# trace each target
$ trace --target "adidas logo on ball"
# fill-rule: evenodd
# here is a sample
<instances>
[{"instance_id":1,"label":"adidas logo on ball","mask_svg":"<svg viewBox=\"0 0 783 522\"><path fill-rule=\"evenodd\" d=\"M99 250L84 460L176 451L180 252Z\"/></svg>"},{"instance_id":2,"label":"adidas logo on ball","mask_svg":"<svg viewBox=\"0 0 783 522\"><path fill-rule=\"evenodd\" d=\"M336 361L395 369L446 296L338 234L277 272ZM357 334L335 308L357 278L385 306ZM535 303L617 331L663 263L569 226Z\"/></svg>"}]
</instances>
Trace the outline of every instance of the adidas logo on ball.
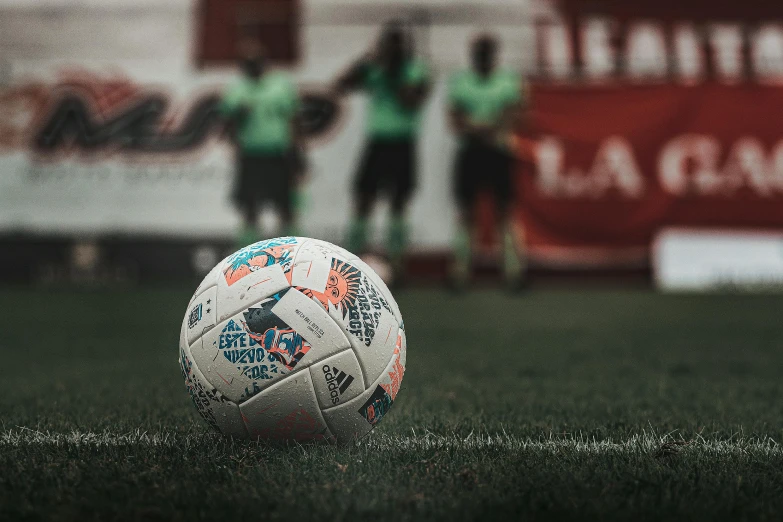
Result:
<instances>
[{"instance_id":1,"label":"adidas logo on ball","mask_svg":"<svg viewBox=\"0 0 783 522\"><path fill-rule=\"evenodd\" d=\"M329 391L330 389L331 402L335 404L339 403L340 397L348 388L354 379L354 377L334 367L329 368L329 365L324 365L322 368L327 384Z\"/></svg>"}]
</instances>

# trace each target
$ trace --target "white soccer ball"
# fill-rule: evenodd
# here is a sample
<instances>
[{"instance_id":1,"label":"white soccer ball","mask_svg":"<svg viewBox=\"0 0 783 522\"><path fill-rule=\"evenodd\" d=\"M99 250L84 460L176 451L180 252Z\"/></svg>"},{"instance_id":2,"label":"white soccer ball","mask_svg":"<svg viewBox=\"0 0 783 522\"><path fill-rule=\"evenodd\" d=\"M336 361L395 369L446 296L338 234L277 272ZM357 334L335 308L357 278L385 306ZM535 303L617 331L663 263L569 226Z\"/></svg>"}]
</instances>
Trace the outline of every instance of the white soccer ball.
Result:
<instances>
[{"instance_id":1,"label":"white soccer ball","mask_svg":"<svg viewBox=\"0 0 783 522\"><path fill-rule=\"evenodd\" d=\"M254 439L349 441L366 435L388 412L400 388L406 364L406 338L398 306L379 276L355 255L328 242L302 237L284 237L261 241L244 248L224 259L207 274L188 305L180 335L180 363L188 391L199 413L215 429L229 436Z\"/></svg>"}]
</instances>

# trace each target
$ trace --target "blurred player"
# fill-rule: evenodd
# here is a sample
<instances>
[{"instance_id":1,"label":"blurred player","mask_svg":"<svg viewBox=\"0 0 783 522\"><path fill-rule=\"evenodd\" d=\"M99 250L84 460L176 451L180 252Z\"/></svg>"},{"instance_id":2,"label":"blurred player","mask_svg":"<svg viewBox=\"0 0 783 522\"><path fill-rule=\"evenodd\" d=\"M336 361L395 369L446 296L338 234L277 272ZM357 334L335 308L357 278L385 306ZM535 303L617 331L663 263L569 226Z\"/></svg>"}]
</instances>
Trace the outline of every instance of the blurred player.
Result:
<instances>
[{"instance_id":1,"label":"blurred player","mask_svg":"<svg viewBox=\"0 0 783 522\"><path fill-rule=\"evenodd\" d=\"M514 195L513 176L513 153L514 133L522 107L522 86L519 74L497 68L496 63L498 44L493 37L484 35L476 39L471 47L471 68L455 74L450 83L449 103L452 126L461 140L455 168L455 194L459 212L459 226L454 242L454 260L451 274L453 283L459 288L466 286L470 273L471 247L471 232L475 227L475 208L478 195L487 191L493 196L498 229L502 239L504 275L508 284L518 288L523 284L525 276L524 256L517 247L513 231L513 219L511 208Z\"/></svg>"},{"instance_id":2,"label":"blurred player","mask_svg":"<svg viewBox=\"0 0 783 522\"><path fill-rule=\"evenodd\" d=\"M297 178L301 174L302 154L297 129L297 117L299 102L295 85L287 75L281 72L269 72L266 49L256 39L246 39L240 45L240 64L243 76L230 86L224 96L220 106L222 114L231 122L234 132L237 155L237 171L232 197L242 214L243 225L237 238L238 246L244 246L263 238L258 219L262 204L269 202L276 206L286 234L295 234L294 200L296 196Z\"/></svg>"},{"instance_id":3,"label":"blurred player","mask_svg":"<svg viewBox=\"0 0 783 522\"><path fill-rule=\"evenodd\" d=\"M416 143L422 106L429 89L429 75L425 64L413 58L408 36L400 25L393 23L386 26L375 48L351 67L337 82L337 91L364 90L369 97L368 140L354 184L355 208L348 236L348 249L361 255L365 252L368 238L369 219L379 192L390 199L392 213L387 234L387 250L395 278L401 274L402 260L408 237L405 212L416 182Z\"/></svg>"}]
</instances>

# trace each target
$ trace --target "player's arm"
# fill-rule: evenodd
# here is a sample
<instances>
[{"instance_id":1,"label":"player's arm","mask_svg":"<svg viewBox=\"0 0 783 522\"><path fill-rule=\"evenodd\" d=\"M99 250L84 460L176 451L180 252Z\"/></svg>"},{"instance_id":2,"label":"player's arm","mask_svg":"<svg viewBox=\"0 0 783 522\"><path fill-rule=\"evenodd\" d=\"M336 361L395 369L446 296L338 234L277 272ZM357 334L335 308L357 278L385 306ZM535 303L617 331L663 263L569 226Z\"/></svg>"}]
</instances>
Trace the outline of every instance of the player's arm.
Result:
<instances>
[{"instance_id":1,"label":"player's arm","mask_svg":"<svg viewBox=\"0 0 783 522\"><path fill-rule=\"evenodd\" d=\"M460 75L456 74L449 79L447 95L448 118L452 131L459 135L465 135L467 130L468 121L466 112L464 111L460 102Z\"/></svg>"},{"instance_id":2,"label":"player's arm","mask_svg":"<svg viewBox=\"0 0 783 522\"><path fill-rule=\"evenodd\" d=\"M235 84L228 87L222 96L218 108L221 115L225 118L231 118L241 109L243 100L243 94L241 86L239 84Z\"/></svg>"},{"instance_id":3,"label":"player's arm","mask_svg":"<svg viewBox=\"0 0 783 522\"><path fill-rule=\"evenodd\" d=\"M516 124L521 131L526 133L530 131L532 125L530 113L531 102L531 98L529 86L526 81L522 80L519 85L520 98L518 100L516 106L517 119Z\"/></svg>"},{"instance_id":4,"label":"player's arm","mask_svg":"<svg viewBox=\"0 0 783 522\"><path fill-rule=\"evenodd\" d=\"M528 99L527 90L525 84L518 78L510 84L510 88L507 107L499 121L499 129L519 128L528 124L526 107Z\"/></svg>"},{"instance_id":5,"label":"player's arm","mask_svg":"<svg viewBox=\"0 0 783 522\"><path fill-rule=\"evenodd\" d=\"M461 135L468 135L470 128L470 123L466 113L462 108L455 104L452 104L449 109L449 120L453 131Z\"/></svg>"},{"instance_id":6,"label":"player's arm","mask_svg":"<svg viewBox=\"0 0 783 522\"><path fill-rule=\"evenodd\" d=\"M501 126L497 135L502 139L505 135L509 149L512 153L529 161L532 153L529 131L530 122L529 113L529 97L526 84L518 76L516 81L511 84L508 100L508 105L501 118Z\"/></svg>"},{"instance_id":7,"label":"player's arm","mask_svg":"<svg viewBox=\"0 0 783 522\"><path fill-rule=\"evenodd\" d=\"M459 135L479 140L484 139L490 139L495 131L495 126L491 124L487 124L473 121L466 110L462 106L457 99L452 99L450 103L449 112L449 119L453 131Z\"/></svg>"},{"instance_id":8,"label":"player's arm","mask_svg":"<svg viewBox=\"0 0 783 522\"><path fill-rule=\"evenodd\" d=\"M297 109L296 113L291 122L292 148L292 158L294 175L298 183L305 180L307 176L306 138L302 115L301 111Z\"/></svg>"},{"instance_id":9,"label":"player's arm","mask_svg":"<svg viewBox=\"0 0 783 522\"><path fill-rule=\"evenodd\" d=\"M245 103L244 90L241 85L237 83L227 89L220 102L218 107L218 111L226 125L229 136L235 136L237 129L242 126L248 115L249 111Z\"/></svg>"},{"instance_id":10,"label":"player's arm","mask_svg":"<svg viewBox=\"0 0 783 522\"><path fill-rule=\"evenodd\" d=\"M458 134L475 139L490 139L493 135L496 129L496 125L475 122L471 120L466 112L458 106L453 106L450 110L450 121L453 130Z\"/></svg>"},{"instance_id":11,"label":"player's arm","mask_svg":"<svg viewBox=\"0 0 783 522\"><path fill-rule=\"evenodd\" d=\"M409 109L418 109L424 102L429 93L430 87L429 83L423 83L413 86L405 86L398 89L397 94L403 106Z\"/></svg>"},{"instance_id":12,"label":"player's arm","mask_svg":"<svg viewBox=\"0 0 783 522\"><path fill-rule=\"evenodd\" d=\"M494 126L496 131L503 131L503 130L519 128L523 121L524 116L523 106L520 100L508 105Z\"/></svg>"},{"instance_id":13,"label":"player's arm","mask_svg":"<svg viewBox=\"0 0 783 522\"><path fill-rule=\"evenodd\" d=\"M461 75L455 75L450 81L448 97L449 115L449 120L452 130L459 135L469 137L476 139L481 139L491 133L492 129L483 124L472 121L468 112L465 107L463 99L462 79Z\"/></svg>"},{"instance_id":14,"label":"player's arm","mask_svg":"<svg viewBox=\"0 0 783 522\"><path fill-rule=\"evenodd\" d=\"M352 64L348 69L341 74L333 84L333 91L339 94L343 94L361 89L364 84L367 72L368 66L371 60L368 54Z\"/></svg>"},{"instance_id":15,"label":"player's arm","mask_svg":"<svg viewBox=\"0 0 783 522\"><path fill-rule=\"evenodd\" d=\"M397 90L397 96L404 107L413 110L420 108L426 99L430 91L431 85L428 73L423 65L419 65L412 81L406 83L400 86Z\"/></svg>"},{"instance_id":16,"label":"player's arm","mask_svg":"<svg viewBox=\"0 0 783 522\"><path fill-rule=\"evenodd\" d=\"M301 101L296 85L292 81L288 90L291 94L288 103L288 108L290 116L291 152L291 158L294 172L297 182L301 182L306 174L306 136Z\"/></svg>"},{"instance_id":17,"label":"player's arm","mask_svg":"<svg viewBox=\"0 0 783 522\"><path fill-rule=\"evenodd\" d=\"M505 106L500 116L493 122L488 122L485 126L481 133L482 137L494 142L508 140L515 132L520 127L521 123L524 96L522 84L518 78L508 83L505 102Z\"/></svg>"},{"instance_id":18,"label":"player's arm","mask_svg":"<svg viewBox=\"0 0 783 522\"><path fill-rule=\"evenodd\" d=\"M397 94L403 106L409 109L417 109L421 107L429 93L431 86L429 80L424 80L412 85L403 86L398 89Z\"/></svg>"}]
</instances>

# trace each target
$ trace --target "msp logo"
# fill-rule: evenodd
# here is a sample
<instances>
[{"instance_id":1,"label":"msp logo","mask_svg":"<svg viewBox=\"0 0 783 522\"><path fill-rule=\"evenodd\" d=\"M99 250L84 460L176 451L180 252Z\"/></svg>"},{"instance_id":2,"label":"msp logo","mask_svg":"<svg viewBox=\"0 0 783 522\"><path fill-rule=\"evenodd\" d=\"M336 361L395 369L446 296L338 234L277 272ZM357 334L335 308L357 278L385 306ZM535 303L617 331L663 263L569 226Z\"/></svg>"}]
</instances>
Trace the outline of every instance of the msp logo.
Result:
<instances>
[{"instance_id":1,"label":"msp logo","mask_svg":"<svg viewBox=\"0 0 783 522\"><path fill-rule=\"evenodd\" d=\"M193 308L190 312L188 322L188 326L191 330L202 318L202 314L203 306L200 302L198 305Z\"/></svg>"},{"instance_id":2,"label":"msp logo","mask_svg":"<svg viewBox=\"0 0 783 522\"><path fill-rule=\"evenodd\" d=\"M322 369L330 394L332 404L338 404L340 401L340 397L349 387L353 381L354 377L334 367L330 367L329 365L323 365Z\"/></svg>"},{"instance_id":3,"label":"msp logo","mask_svg":"<svg viewBox=\"0 0 783 522\"><path fill-rule=\"evenodd\" d=\"M82 69L72 70L58 71L55 82L36 81L17 85L0 93L0 113L7 117L0 118L0 146L22 147L32 145L38 153L47 154L63 151L85 153L112 151L128 154L138 153L167 155L195 150L226 134L219 109L222 88L191 95L185 100L175 100L170 93L153 86L142 84L125 75L91 73ZM318 92L306 92L301 95L300 120L304 137L315 138L327 134L340 118L341 110L338 99Z\"/></svg>"}]
</instances>

